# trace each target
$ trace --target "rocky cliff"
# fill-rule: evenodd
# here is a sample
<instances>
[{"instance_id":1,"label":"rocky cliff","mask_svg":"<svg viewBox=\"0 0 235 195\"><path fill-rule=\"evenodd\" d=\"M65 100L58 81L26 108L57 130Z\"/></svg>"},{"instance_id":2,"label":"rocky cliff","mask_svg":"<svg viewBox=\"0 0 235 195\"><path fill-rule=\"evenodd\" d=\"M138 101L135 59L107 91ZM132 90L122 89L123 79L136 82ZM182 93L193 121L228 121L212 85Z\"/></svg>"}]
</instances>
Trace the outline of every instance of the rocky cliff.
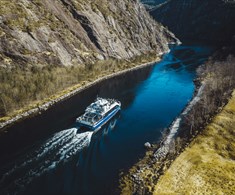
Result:
<instances>
[{"instance_id":1,"label":"rocky cliff","mask_svg":"<svg viewBox=\"0 0 235 195\"><path fill-rule=\"evenodd\" d=\"M0 66L21 65L62 65L67 66L88 63L108 58L128 58L145 53L149 51L163 52L168 49L167 43L175 40L174 35L153 20L138 1L128 0L121 1L115 0L38 0L1 0L0 13Z\"/></svg>"},{"instance_id":2,"label":"rocky cliff","mask_svg":"<svg viewBox=\"0 0 235 195\"><path fill-rule=\"evenodd\" d=\"M235 41L235 2L234 0L169 0L164 4L162 6L158 6L150 12L153 17L158 21L165 25L181 39L191 39L204 41L211 42L217 44L229 44Z\"/></svg>"}]
</instances>

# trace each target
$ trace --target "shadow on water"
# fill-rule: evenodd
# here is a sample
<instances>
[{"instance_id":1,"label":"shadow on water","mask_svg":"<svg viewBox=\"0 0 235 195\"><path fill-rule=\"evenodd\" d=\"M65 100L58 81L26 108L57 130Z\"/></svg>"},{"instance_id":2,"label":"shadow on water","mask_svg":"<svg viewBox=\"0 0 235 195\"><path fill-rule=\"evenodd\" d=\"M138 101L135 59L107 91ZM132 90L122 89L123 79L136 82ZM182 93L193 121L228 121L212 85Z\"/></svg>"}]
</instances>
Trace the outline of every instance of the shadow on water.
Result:
<instances>
[{"instance_id":1,"label":"shadow on water","mask_svg":"<svg viewBox=\"0 0 235 195\"><path fill-rule=\"evenodd\" d=\"M60 168L53 170L52 168L56 166L61 167L70 167L70 163L66 166L60 161L68 158L65 156L61 157L59 153L65 148L62 148L63 144L68 144L66 147L70 144L75 144L77 138L75 135L74 122L77 116L81 115L85 109L98 95L102 97L116 98L123 102L122 107L125 108L135 99L135 90L133 90L138 84L146 79L149 75L151 73L152 67L150 66L137 71L128 72L127 74L118 76L101 82L64 101L57 104L44 113L16 124L6 129L9 132L0 136L0 152L1 156L0 161L0 174L8 176L0 178L0 193L4 185L7 185L7 190L20 192L21 189L14 190L17 185L20 189L22 186L27 186L29 183L42 182L42 186L50 185L44 188L45 193L50 193L50 188L57 189L57 184L63 181L66 183L63 179L64 172L60 178ZM80 150L75 145L74 148L68 148L67 153L72 152L73 149ZM54 177L55 175L58 180L54 178L54 180L58 183L50 182L50 177ZM128 93L128 97L122 94L124 87ZM91 140L99 140L97 132ZM107 134L110 128L100 132ZM84 144L79 141L85 141L78 139L77 144ZM55 158L55 159L49 157L49 154ZM72 129L62 130L69 127ZM44 179L44 174L48 175ZM39 181L39 177L43 179ZM84 136L87 136L85 132Z\"/></svg>"},{"instance_id":2,"label":"shadow on water","mask_svg":"<svg viewBox=\"0 0 235 195\"><path fill-rule=\"evenodd\" d=\"M163 60L155 65L151 66L103 81L54 106L44 113L33 118L25 120L9 128L8 133L0 137L1 166L0 171L0 194L7 192L29 194L118 194L118 181L119 173L126 170L146 153L143 146L146 141L157 142L161 137L161 131L169 125L179 114L192 97L194 89L193 79L195 78L195 69L206 60L212 51L209 47L191 45L187 46L182 45L173 48L169 54L165 55ZM78 132L74 123L76 117L82 114L87 106L98 96L119 99L122 104L122 110L118 116L96 133L90 132Z\"/></svg>"},{"instance_id":3,"label":"shadow on water","mask_svg":"<svg viewBox=\"0 0 235 195\"><path fill-rule=\"evenodd\" d=\"M115 130L115 126L121 113L117 113L114 117L97 132L82 132L78 130L76 137L79 148L74 145L74 141L70 140L69 144L73 146L72 148L77 148L74 150L70 149L66 149L66 144L60 146L60 150L63 149L63 155L58 162L54 162L54 166L47 167L47 173L39 177L35 177L34 181L30 182L25 193L23 194L32 194L32 192L35 194L46 194L50 193L55 194L83 194L88 191L89 186L81 185L83 183L92 182L92 176L93 172L97 167L93 166L98 162L97 160L102 153L102 148L103 142L107 142L109 135ZM69 129L70 131L74 129ZM41 166L41 170L43 170ZM58 135L58 133L55 134Z\"/></svg>"},{"instance_id":4,"label":"shadow on water","mask_svg":"<svg viewBox=\"0 0 235 195\"><path fill-rule=\"evenodd\" d=\"M87 106L98 96L111 98L115 98L121 101L123 108L127 107L132 102L135 97L135 92L134 88L141 82L147 78L151 72L153 66L149 66L140 70L129 72L124 75L120 75L116 77L105 80L76 95L59 103L52 107L42 114L34 117L26 119L6 129L7 133L2 134L0 137L0 152L1 156L0 165L5 161L9 161L17 152L22 151L22 147L27 150L27 147L31 148L38 140L45 139L50 135L54 133L62 130L72 126L77 116L81 115L84 111ZM124 88L126 93L128 93L128 97L123 94Z\"/></svg>"}]
</instances>

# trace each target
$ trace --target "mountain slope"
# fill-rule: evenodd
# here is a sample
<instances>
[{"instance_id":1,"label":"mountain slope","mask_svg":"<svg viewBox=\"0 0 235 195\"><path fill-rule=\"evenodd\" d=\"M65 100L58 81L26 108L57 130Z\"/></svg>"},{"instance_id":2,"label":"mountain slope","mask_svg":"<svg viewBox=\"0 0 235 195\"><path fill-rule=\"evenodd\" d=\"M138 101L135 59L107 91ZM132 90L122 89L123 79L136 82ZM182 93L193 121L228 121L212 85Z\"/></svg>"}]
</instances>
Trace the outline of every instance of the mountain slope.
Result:
<instances>
[{"instance_id":1,"label":"mountain slope","mask_svg":"<svg viewBox=\"0 0 235 195\"><path fill-rule=\"evenodd\" d=\"M204 41L211 42L215 44L231 44L232 41L234 41L235 29L234 23L235 23L235 0L168 0L166 3L150 12L151 15L158 21L169 28L173 32L181 39L191 39Z\"/></svg>"},{"instance_id":2,"label":"mountain slope","mask_svg":"<svg viewBox=\"0 0 235 195\"><path fill-rule=\"evenodd\" d=\"M87 1L81 0L59 0L55 1L49 0L14 0L10 1L6 0L1 0L0 15L0 66L19 65L62 65L66 66L94 62L94 61L111 57L116 58L129 58L155 49L157 53L166 51L168 47L167 45L168 41L175 40L174 35L150 18L148 14L143 7L138 1L127 0L123 1L111 0L112 1L102 0Z\"/></svg>"},{"instance_id":3,"label":"mountain slope","mask_svg":"<svg viewBox=\"0 0 235 195\"><path fill-rule=\"evenodd\" d=\"M149 14L142 5L138 1L126 0L123 1L113 0L12 0L1 0L0 13L0 115L0 121L5 121L9 119L4 116L15 115L38 105L54 98L65 94L69 91L103 76L132 67L139 64L154 60L169 49L168 43L178 41L173 34L166 29L151 18Z\"/></svg>"}]
</instances>

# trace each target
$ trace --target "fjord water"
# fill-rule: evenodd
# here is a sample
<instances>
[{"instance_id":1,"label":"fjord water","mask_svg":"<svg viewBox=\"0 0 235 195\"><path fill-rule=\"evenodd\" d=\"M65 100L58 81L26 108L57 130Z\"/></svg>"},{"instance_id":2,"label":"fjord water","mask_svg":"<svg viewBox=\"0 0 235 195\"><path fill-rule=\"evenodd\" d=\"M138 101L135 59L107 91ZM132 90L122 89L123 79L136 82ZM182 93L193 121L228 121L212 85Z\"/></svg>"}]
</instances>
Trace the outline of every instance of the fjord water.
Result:
<instances>
[{"instance_id":1,"label":"fjord water","mask_svg":"<svg viewBox=\"0 0 235 195\"><path fill-rule=\"evenodd\" d=\"M53 110L48 114L37 119L38 125L32 124L32 120L21 126L12 127L18 129L30 129L34 131L51 128L50 133L44 135L42 140L22 151L9 160L2 163L0 171L1 175L0 182L0 194L14 193L31 194L113 194L118 193L118 179L121 172L127 171L129 167L139 160L145 153L144 142L158 142L161 138L161 132L171 124L173 120L177 117L193 96L194 88L193 80L196 75L196 68L206 60L213 50L210 47L193 45L182 45L171 48L170 53L166 54L161 62L151 66L125 74L116 78L110 79L94 86L79 95L74 97L66 102L59 104L63 111ZM89 132L77 132L77 128L74 122L76 117L80 115L86 106L88 106L95 98L97 94L102 97L113 98L120 100L122 104L122 110L113 120L97 133Z\"/></svg>"}]
</instances>

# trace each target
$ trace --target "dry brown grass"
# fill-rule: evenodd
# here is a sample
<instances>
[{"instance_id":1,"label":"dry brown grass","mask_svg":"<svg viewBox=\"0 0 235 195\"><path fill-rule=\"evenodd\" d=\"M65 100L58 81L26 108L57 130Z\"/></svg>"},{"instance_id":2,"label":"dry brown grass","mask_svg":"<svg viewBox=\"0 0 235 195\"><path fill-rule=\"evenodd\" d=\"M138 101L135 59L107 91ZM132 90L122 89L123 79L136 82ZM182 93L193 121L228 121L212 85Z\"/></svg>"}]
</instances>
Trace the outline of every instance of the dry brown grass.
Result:
<instances>
[{"instance_id":1,"label":"dry brown grass","mask_svg":"<svg viewBox=\"0 0 235 195\"><path fill-rule=\"evenodd\" d=\"M147 62L160 60L160 57L153 53L148 53L150 54L134 57L128 61L124 60L107 59L109 60L98 61L94 64L90 64L82 66L61 67L57 66L33 67L17 67L10 69L0 68L0 122L3 122L19 114L29 110L64 95L71 91L83 86L105 76L111 75L118 72L136 67Z\"/></svg>"},{"instance_id":2,"label":"dry brown grass","mask_svg":"<svg viewBox=\"0 0 235 195\"><path fill-rule=\"evenodd\" d=\"M212 195L221 194L235 194L235 121L235 90L231 99L221 112L213 119L212 123L208 125L201 135L199 135L181 155L175 160L171 166L161 178L155 188L154 194L158 195L163 194L214 194Z\"/></svg>"}]
</instances>

